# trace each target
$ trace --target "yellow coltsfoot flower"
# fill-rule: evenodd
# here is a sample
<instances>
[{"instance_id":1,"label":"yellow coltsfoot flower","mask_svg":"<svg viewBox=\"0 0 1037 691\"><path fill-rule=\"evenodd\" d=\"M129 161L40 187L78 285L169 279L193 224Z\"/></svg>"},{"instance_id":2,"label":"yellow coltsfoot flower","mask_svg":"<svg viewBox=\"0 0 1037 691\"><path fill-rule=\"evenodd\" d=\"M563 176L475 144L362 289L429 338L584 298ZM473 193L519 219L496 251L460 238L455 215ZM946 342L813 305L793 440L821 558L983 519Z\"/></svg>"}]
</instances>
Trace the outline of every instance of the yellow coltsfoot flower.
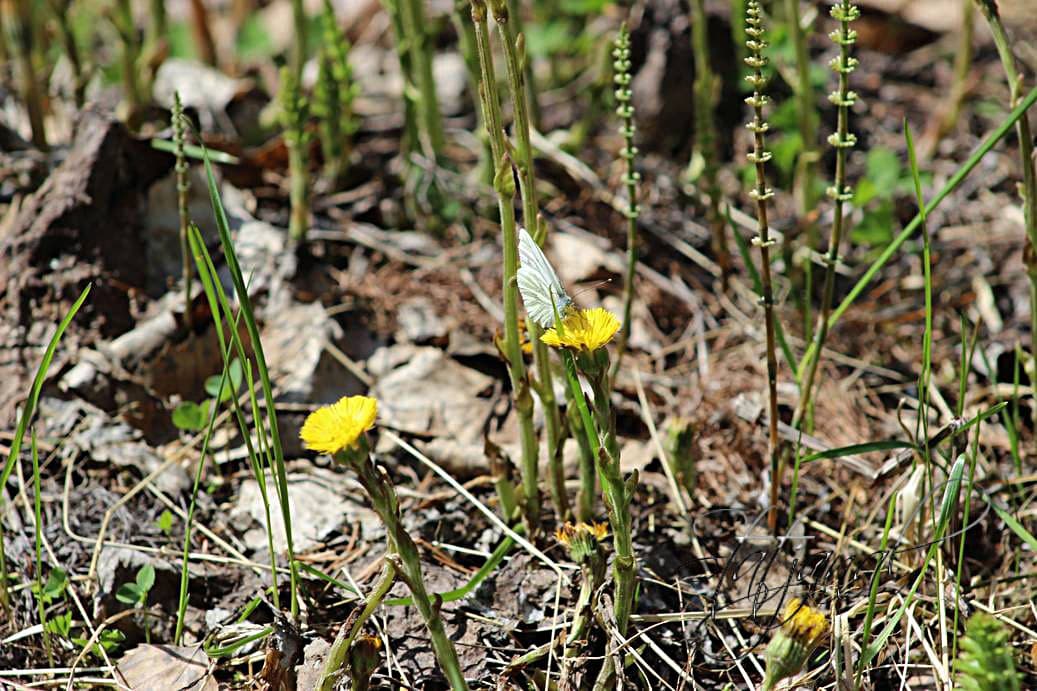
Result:
<instances>
[{"instance_id":1,"label":"yellow coltsfoot flower","mask_svg":"<svg viewBox=\"0 0 1037 691\"><path fill-rule=\"evenodd\" d=\"M780 681L799 673L813 652L828 634L829 624L827 617L823 613L804 604L796 597L788 602L781 615L782 625L775 633L766 650L766 672L763 688L767 690L773 689Z\"/></svg>"},{"instance_id":2,"label":"yellow coltsfoot flower","mask_svg":"<svg viewBox=\"0 0 1037 691\"><path fill-rule=\"evenodd\" d=\"M555 531L555 536L558 542L567 548L574 562L581 564L597 552L599 543L603 541L607 535L608 527L605 523L589 523L579 522L575 524L567 522Z\"/></svg>"},{"instance_id":3,"label":"yellow coltsfoot flower","mask_svg":"<svg viewBox=\"0 0 1037 691\"><path fill-rule=\"evenodd\" d=\"M374 398L359 395L343 397L335 403L318 409L308 416L300 431L300 436L306 448L331 455L355 447L365 432L373 427L377 413L377 402Z\"/></svg>"},{"instance_id":4,"label":"yellow coltsfoot flower","mask_svg":"<svg viewBox=\"0 0 1037 691\"><path fill-rule=\"evenodd\" d=\"M560 325L545 330L541 337L542 342L551 347L590 352L596 351L610 342L620 328L620 323L617 317L603 308L569 310Z\"/></svg>"}]
</instances>

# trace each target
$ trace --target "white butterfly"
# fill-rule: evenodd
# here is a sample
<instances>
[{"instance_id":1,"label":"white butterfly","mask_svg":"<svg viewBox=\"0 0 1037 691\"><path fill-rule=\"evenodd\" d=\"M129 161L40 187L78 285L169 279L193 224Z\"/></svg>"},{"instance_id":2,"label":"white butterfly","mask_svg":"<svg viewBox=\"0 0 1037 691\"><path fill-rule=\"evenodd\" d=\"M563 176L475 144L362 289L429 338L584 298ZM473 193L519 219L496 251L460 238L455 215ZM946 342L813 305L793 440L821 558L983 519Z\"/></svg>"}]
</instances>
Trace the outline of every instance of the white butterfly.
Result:
<instances>
[{"instance_id":1,"label":"white butterfly","mask_svg":"<svg viewBox=\"0 0 1037 691\"><path fill-rule=\"evenodd\" d=\"M546 328L554 326L556 314L563 316L572 303L572 299L567 295L560 280L540 248L525 228L519 228L519 245L520 266L517 272L517 282L528 316L540 326Z\"/></svg>"}]
</instances>

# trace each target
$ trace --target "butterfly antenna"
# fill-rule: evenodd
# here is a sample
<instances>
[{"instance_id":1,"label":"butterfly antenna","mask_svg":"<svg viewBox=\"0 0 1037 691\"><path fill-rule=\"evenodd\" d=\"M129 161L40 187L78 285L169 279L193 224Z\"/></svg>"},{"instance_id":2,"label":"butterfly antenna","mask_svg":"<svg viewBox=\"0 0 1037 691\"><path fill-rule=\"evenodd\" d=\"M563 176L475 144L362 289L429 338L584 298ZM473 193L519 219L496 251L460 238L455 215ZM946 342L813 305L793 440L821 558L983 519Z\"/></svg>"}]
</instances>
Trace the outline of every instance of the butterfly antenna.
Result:
<instances>
[{"instance_id":1,"label":"butterfly antenna","mask_svg":"<svg viewBox=\"0 0 1037 691\"><path fill-rule=\"evenodd\" d=\"M612 282L612 278L602 280L588 286L581 288L573 293L573 298L574 298L584 293L592 290L596 290Z\"/></svg>"}]
</instances>

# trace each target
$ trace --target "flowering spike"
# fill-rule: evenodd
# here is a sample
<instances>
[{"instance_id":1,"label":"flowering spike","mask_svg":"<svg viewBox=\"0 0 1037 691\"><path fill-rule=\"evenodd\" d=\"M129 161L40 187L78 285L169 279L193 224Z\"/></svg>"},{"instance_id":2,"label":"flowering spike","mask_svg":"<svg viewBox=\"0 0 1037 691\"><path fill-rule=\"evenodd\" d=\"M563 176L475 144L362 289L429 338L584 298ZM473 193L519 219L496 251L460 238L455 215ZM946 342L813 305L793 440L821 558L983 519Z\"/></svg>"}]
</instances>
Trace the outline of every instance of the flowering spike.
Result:
<instances>
[{"instance_id":1,"label":"flowering spike","mask_svg":"<svg viewBox=\"0 0 1037 691\"><path fill-rule=\"evenodd\" d=\"M766 184L766 163L771 160L772 154L766 150L765 135L769 128L764 118L763 110L769 100L762 90L768 85L763 70L768 63L763 51L767 47L761 9L758 0L748 0L746 11L746 34L750 37L746 44L749 53L744 62L753 70L746 78L755 91L745 101L753 110L753 118L746 126L753 133L754 149L746 157L755 166L756 186L748 193L756 201L758 234L752 242L760 251L761 300L764 310L768 383L769 423L770 495L769 528L776 531L778 490L781 484L778 432L776 334L770 251L773 241L770 237L766 202L775 194Z\"/></svg>"}]
</instances>

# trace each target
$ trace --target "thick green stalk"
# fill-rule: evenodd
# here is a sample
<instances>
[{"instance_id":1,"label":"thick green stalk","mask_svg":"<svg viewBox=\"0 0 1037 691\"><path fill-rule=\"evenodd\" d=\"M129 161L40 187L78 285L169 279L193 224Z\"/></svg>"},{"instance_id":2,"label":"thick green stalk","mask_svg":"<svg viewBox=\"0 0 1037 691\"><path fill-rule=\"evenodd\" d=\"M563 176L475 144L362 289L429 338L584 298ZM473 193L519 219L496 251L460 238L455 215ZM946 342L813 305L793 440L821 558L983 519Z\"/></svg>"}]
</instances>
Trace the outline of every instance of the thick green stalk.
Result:
<instances>
[{"instance_id":1,"label":"thick green stalk","mask_svg":"<svg viewBox=\"0 0 1037 691\"><path fill-rule=\"evenodd\" d=\"M394 37L394 42L404 84L403 96L404 110L404 125L400 151L406 155L420 149L417 106L414 100L414 89L410 87L414 82L413 74L414 68L413 48L408 41L403 19L402 0L382 0L383 5L389 17Z\"/></svg>"},{"instance_id":2,"label":"thick green stalk","mask_svg":"<svg viewBox=\"0 0 1037 691\"><path fill-rule=\"evenodd\" d=\"M433 71L433 53L427 30L428 24L421 0L398 0L401 4L402 25L412 60L412 77L418 92L418 100L417 109L420 117L425 155L432 161L439 161L445 144L445 138L442 119L437 101Z\"/></svg>"},{"instance_id":3,"label":"thick green stalk","mask_svg":"<svg viewBox=\"0 0 1037 691\"><path fill-rule=\"evenodd\" d=\"M594 499L597 493L595 463L595 453L583 426L578 407L575 402L573 391L566 388L568 405L566 410L569 430L578 443L579 449L579 465L578 470L580 487L578 491L575 511L577 519L584 522L590 522L594 516Z\"/></svg>"},{"instance_id":4,"label":"thick green stalk","mask_svg":"<svg viewBox=\"0 0 1037 691\"><path fill-rule=\"evenodd\" d=\"M504 250L502 280L503 284L505 353L519 423L522 454L521 468L523 495L523 515L532 535L540 524L540 503L538 483L538 445L533 423L533 403L520 343L518 321L518 293L516 276L518 267L518 245L514 206L515 184L511 161L502 125L500 103L490 44L485 0L472 0L472 18L475 27L482 79L479 91L485 120L495 163L494 186L497 191Z\"/></svg>"},{"instance_id":5,"label":"thick green stalk","mask_svg":"<svg viewBox=\"0 0 1037 691\"><path fill-rule=\"evenodd\" d=\"M357 128L353 110L354 87L349 59L349 42L340 29L330 0L325 0L321 16L322 42L319 52L319 71L315 90L316 108L320 121L322 151L324 159L324 176L334 187L348 168L351 146L350 138Z\"/></svg>"},{"instance_id":6,"label":"thick green stalk","mask_svg":"<svg viewBox=\"0 0 1037 691\"><path fill-rule=\"evenodd\" d=\"M1030 372L1031 381L1037 380L1037 173L1035 169L1033 139L1028 115L1024 112L1016 122L1019 151L1023 172L1023 184L1024 220L1029 246L1023 256L1030 281L1031 347L1032 368ZM992 0L976 0L977 5L990 26L1010 89L1010 102L1013 109L1019 105L1023 97L1023 80L1018 71L1009 40L999 16L996 3ZM1033 420L1037 425L1037 406L1033 411Z\"/></svg>"},{"instance_id":7,"label":"thick green stalk","mask_svg":"<svg viewBox=\"0 0 1037 691\"><path fill-rule=\"evenodd\" d=\"M329 650L322 671L322 675L318 687L319 691L334 691L342 670L347 663L349 652L353 643L361 632L365 623L381 603L396 580L396 572L394 567L388 560L373 591L368 596L363 609L355 619L351 616L346 622L352 624L348 629L343 626Z\"/></svg>"},{"instance_id":8,"label":"thick green stalk","mask_svg":"<svg viewBox=\"0 0 1037 691\"><path fill-rule=\"evenodd\" d=\"M624 181L627 193L627 263L624 281L622 325L617 346L615 361L611 367L610 378L614 381L629 341L632 317L632 306L635 293L634 284L638 254L637 241L637 220L639 212L638 195L638 183L641 175L635 170L635 158L638 151L633 141L635 132L634 111L632 104L630 46L629 30L624 22L615 40L613 55L614 63L615 98L617 102L616 112L622 121L620 131L624 138L624 148L619 152L625 163Z\"/></svg>"},{"instance_id":9,"label":"thick green stalk","mask_svg":"<svg viewBox=\"0 0 1037 691\"><path fill-rule=\"evenodd\" d=\"M597 425L601 431L602 446L598 454L598 469L601 480L603 495L612 528L615 557L613 564L613 574L616 586L614 605L617 627L621 636L626 634L633 603L636 581L636 558L633 551L632 538L632 520L630 505L633 491L637 484L637 473L633 473L627 481L623 478L620 463L620 451L616 435L615 416L610 403L611 388L607 380L607 353L602 349L595 357L604 356L605 364L596 371L585 372L594 394L593 409Z\"/></svg>"},{"instance_id":10,"label":"thick green stalk","mask_svg":"<svg viewBox=\"0 0 1037 691\"><path fill-rule=\"evenodd\" d=\"M284 137L289 156L290 194L290 211L289 234L292 241L299 242L304 240L307 232L309 220L309 183L306 156L310 138L305 128L308 118L308 106L301 92L299 81L289 68L281 68L281 112Z\"/></svg>"},{"instance_id":11,"label":"thick green stalk","mask_svg":"<svg viewBox=\"0 0 1037 691\"><path fill-rule=\"evenodd\" d=\"M492 0L491 5L503 44L508 82L514 110L515 164L518 174L523 211L523 220L534 239L542 246L546 238L546 227L540 219L536 194L531 140L530 110L526 87L524 35L509 25L510 12L507 3L502 0ZM562 452L561 415L554 393L549 351L540 339L543 331L533 320L526 320L528 337L532 346L537 380L534 390L541 402L545 419L550 489L559 518L565 518L570 512L564 485L564 470L562 464Z\"/></svg>"},{"instance_id":12,"label":"thick green stalk","mask_svg":"<svg viewBox=\"0 0 1037 691\"><path fill-rule=\"evenodd\" d=\"M446 632L438 604L434 604L424 584L420 556L416 545L402 524L397 494L387 474L375 465L373 459L369 458L366 441L358 447L335 454L335 459L353 469L370 500L373 508L385 526L387 534L387 560L399 578L405 582L411 592L414 604L427 627L437 660L453 691L467 691L468 686L464 678L454 646Z\"/></svg>"},{"instance_id":13,"label":"thick green stalk","mask_svg":"<svg viewBox=\"0 0 1037 691\"><path fill-rule=\"evenodd\" d=\"M717 177L717 163L719 157L716 146L716 134L713 118L715 99L715 77L711 69L707 20L704 0L691 0L692 30L691 34L695 65L694 99L695 105L696 146L704 161L703 178L709 199L707 218L711 233L712 248L721 272L722 285L726 287L731 268L731 257L726 238L724 217L720 212L720 189Z\"/></svg>"},{"instance_id":14,"label":"thick green stalk","mask_svg":"<svg viewBox=\"0 0 1037 691\"><path fill-rule=\"evenodd\" d=\"M763 52L768 45L764 39L765 32L762 26L762 13L757 0L750 0L747 7L746 32L748 36L746 45L750 55L745 62L753 71L746 79L753 87L753 94L745 100L753 109L753 120L746 126L754 133L754 151L746 157L755 166L756 186L750 193L756 203L758 234L753 243L760 248L760 270L762 299L765 323L768 388L768 453L770 461L770 502L768 516L768 527L774 535L777 530L778 494L783 483L778 434L777 372L774 304L771 271L770 248L775 244L769 234L767 201L773 196L773 190L767 187L766 166L772 155L766 150L765 135L768 129L763 110L769 99L763 92L767 82L762 69L768 64Z\"/></svg>"},{"instance_id":15,"label":"thick green stalk","mask_svg":"<svg viewBox=\"0 0 1037 691\"><path fill-rule=\"evenodd\" d=\"M806 419L808 431L812 426L814 382L823 347L827 338L834 291L835 277L844 228L844 207L853 197L852 189L846 184L846 162L848 150L856 144L856 138L849 130L849 112L857 98L857 94L849 89L849 76L859 62L849 54L856 39L856 33L849 25L860 16L859 9L848 0L842 0L840 4L831 8L831 16L839 22L839 28L829 34L831 39L840 46L840 55L830 63L839 78L838 91L831 94L830 101L838 107L837 131L827 140L836 150L836 168L834 184L827 191L834 204L834 217L826 260L827 268L822 295L822 306L812 344L798 370L803 373L800 389L800 399L792 423L797 427Z\"/></svg>"}]
</instances>

